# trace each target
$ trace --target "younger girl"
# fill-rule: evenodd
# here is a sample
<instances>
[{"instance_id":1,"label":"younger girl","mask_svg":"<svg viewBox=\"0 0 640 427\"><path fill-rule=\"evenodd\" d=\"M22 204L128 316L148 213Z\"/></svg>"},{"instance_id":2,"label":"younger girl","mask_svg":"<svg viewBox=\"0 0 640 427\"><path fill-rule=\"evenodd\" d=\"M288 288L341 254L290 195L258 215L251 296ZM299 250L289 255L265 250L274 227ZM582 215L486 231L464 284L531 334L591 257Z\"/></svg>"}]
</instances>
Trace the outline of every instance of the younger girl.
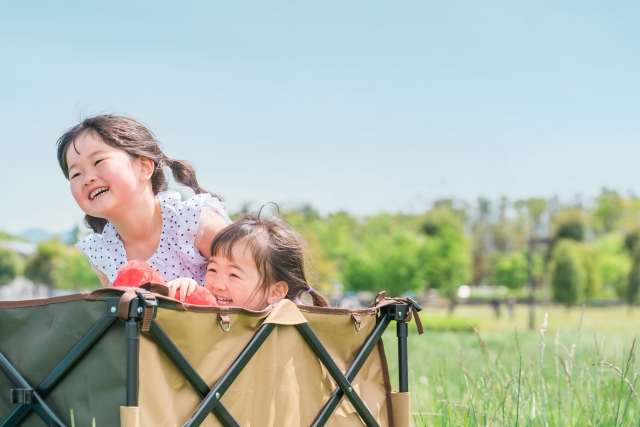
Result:
<instances>
[{"instance_id":1,"label":"younger girl","mask_svg":"<svg viewBox=\"0 0 640 427\"><path fill-rule=\"evenodd\" d=\"M116 115L101 115L85 119L61 136L57 143L57 157L65 177L69 179L72 194L81 209L86 213L85 222L95 232L75 245L90 262L104 286L109 286L114 280L120 267L129 260L138 259L144 260L162 275L172 288L181 287L182 300L198 284L203 285L208 260L201 254L208 254L211 242L216 233L231 223L219 199L199 186L193 169L189 163L168 158L162 151L152 132L136 120ZM164 172L164 167L169 167L176 181L193 189L195 196L183 202L178 192L166 192L168 186Z\"/></svg>"},{"instance_id":2,"label":"younger girl","mask_svg":"<svg viewBox=\"0 0 640 427\"><path fill-rule=\"evenodd\" d=\"M296 232L283 226L276 218L263 218L258 214L245 214L235 223L222 230L214 239L211 245L211 257L205 279L205 286L216 298L218 306L233 306L256 310L262 310L286 297L299 305L302 294L310 294L314 305L324 307L329 306L328 301L310 286L305 273L304 252L301 239Z\"/></svg>"}]
</instances>

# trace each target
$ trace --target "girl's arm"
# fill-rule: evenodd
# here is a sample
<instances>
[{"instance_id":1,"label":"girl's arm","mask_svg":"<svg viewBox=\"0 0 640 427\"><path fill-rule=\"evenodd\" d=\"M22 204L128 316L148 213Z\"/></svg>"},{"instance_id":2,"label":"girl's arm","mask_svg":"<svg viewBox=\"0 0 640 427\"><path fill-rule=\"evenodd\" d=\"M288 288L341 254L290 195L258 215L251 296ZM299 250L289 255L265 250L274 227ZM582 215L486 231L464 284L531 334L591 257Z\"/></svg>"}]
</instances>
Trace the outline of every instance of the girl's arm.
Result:
<instances>
[{"instance_id":1,"label":"girl's arm","mask_svg":"<svg viewBox=\"0 0 640 427\"><path fill-rule=\"evenodd\" d=\"M92 269L97 276L100 282L103 287L111 287L111 284L106 274L99 269L92 261L91 257L83 247L84 244L87 244L81 240L74 246L78 251L89 263ZM92 243L97 244L95 241Z\"/></svg>"},{"instance_id":2,"label":"girl's arm","mask_svg":"<svg viewBox=\"0 0 640 427\"><path fill-rule=\"evenodd\" d=\"M196 247L203 257L209 260L210 256L211 244L216 234L228 225L226 221L222 217L212 210L202 210L200 220L198 231L195 243Z\"/></svg>"},{"instance_id":3,"label":"girl's arm","mask_svg":"<svg viewBox=\"0 0 640 427\"><path fill-rule=\"evenodd\" d=\"M103 287L110 287L111 285L109 280L105 274L94 266L92 263L91 266L94 272L95 272Z\"/></svg>"}]
</instances>

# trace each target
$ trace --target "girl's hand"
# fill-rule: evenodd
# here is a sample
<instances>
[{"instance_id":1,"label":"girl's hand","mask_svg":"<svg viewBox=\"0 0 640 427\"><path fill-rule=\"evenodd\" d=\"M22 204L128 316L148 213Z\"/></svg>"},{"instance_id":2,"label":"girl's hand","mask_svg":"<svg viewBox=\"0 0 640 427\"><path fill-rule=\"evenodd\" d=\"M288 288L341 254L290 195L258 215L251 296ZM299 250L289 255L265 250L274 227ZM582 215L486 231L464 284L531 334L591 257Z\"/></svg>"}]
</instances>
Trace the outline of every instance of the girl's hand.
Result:
<instances>
[{"instance_id":1,"label":"girl's hand","mask_svg":"<svg viewBox=\"0 0 640 427\"><path fill-rule=\"evenodd\" d=\"M191 294L198 285L193 279L187 278L179 278L171 281L166 284L169 288L169 297L174 297L179 300L184 301L187 296ZM179 298L176 294L179 289Z\"/></svg>"}]
</instances>

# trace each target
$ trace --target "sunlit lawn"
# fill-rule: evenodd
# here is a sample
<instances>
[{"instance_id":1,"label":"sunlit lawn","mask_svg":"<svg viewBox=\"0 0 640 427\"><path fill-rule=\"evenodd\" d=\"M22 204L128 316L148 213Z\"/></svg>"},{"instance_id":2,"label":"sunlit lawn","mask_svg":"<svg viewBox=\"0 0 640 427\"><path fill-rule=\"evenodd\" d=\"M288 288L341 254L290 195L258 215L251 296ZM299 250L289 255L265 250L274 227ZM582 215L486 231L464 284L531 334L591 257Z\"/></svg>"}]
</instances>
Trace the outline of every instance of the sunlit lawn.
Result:
<instances>
[{"instance_id":1,"label":"sunlit lawn","mask_svg":"<svg viewBox=\"0 0 640 427\"><path fill-rule=\"evenodd\" d=\"M529 307L525 305L517 305L512 319L508 318L506 308L503 304L501 318L497 318L489 305L458 305L455 310L453 317L470 321L482 332L513 331L515 327L520 332L528 331L529 315ZM640 332L640 306L633 311L629 311L627 306L616 306L612 307L585 307L582 328L583 332L590 333L631 333L635 331ZM537 331L542 324L545 312L548 312L548 326L547 331L576 331L582 314L582 306L574 307L568 310L564 307L555 305L538 305L536 309L535 323ZM434 318L446 318L450 316L446 309L424 309L420 316L425 319Z\"/></svg>"},{"instance_id":2,"label":"sunlit lawn","mask_svg":"<svg viewBox=\"0 0 640 427\"><path fill-rule=\"evenodd\" d=\"M568 311L558 306L539 306L536 316L536 331L528 333L528 306L516 306L514 319L507 318L504 308L501 319L496 319L490 306L458 306L452 318L477 324L482 339L486 344L485 352L476 333L427 331L420 337L414 330L410 338L410 387L417 426L533 425L538 426L591 425L595 426L640 425L640 401L630 386L635 384L639 367L631 350L635 331L640 331L640 309L630 313L626 307L585 308L580 333L578 327L582 313L581 306ZM397 389L395 328L391 328L384 337L392 374L392 388ZM426 323L450 320L447 310L424 310L421 316ZM540 331L545 311L549 315L542 348ZM625 382L616 368L620 369L629 383Z\"/></svg>"}]
</instances>

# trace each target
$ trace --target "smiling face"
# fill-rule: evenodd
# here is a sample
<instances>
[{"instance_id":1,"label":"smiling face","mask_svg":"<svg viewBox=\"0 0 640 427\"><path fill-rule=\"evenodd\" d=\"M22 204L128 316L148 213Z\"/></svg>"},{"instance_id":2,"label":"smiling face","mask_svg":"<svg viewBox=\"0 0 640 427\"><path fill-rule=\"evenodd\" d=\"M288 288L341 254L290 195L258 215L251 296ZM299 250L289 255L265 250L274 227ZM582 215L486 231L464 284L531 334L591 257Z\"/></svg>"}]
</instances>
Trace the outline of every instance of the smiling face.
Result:
<instances>
[{"instance_id":1,"label":"smiling face","mask_svg":"<svg viewBox=\"0 0 640 427\"><path fill-rule=\"evenodd\" d=\"M244 247L235 247L232 260L220 255L213 256L208 266L204 285L216 298L219 306L231 306L242 307L253 310L263 310L268 304L263 294L258 288L261 281L260 275L253 259Z\"/></svg>"},{"instance_id":2,"label":"smiling face","mask_svg":"<svg viewBox=\"0 0 640 427\"><path fill-rule=\"evenodd\" d=\"M232 306L245 308L258 311L283 299L287 293L287 285L281 282L267 286L267 290L260 289L262 280L254 259L244 245L236 245L233 249L233 260L221 255L214 255L209 263L204 285L216 298L218 306Z\"/></svg>"},{"instance_id":3,"label":"smiling face","mask_svg":"<svg viewBox=\"0 0 640 427\"><path fill-rule=\"evenodd\" d=\"M110 219L137 198L146 187L150 187L150 177L149 168L153 169L153 162L147 159L134 159L123 150L110 146L98 138L91 132L83 132L73 143L69 144L66 155L66 159L69 166L69 178L72 195L80 207L86 214L96 217Z\"/></svg>"}]
</instances>

